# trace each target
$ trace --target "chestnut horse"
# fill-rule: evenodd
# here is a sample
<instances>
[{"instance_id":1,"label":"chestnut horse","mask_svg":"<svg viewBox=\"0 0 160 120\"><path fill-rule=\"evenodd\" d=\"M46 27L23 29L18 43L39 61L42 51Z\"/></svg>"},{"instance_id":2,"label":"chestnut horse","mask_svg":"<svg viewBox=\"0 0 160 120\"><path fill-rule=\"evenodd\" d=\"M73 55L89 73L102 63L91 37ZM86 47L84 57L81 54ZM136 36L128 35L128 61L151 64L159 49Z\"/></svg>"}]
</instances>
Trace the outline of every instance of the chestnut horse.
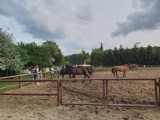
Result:
<instances>
[{"instance_id":1,"label":"chestnut horse","mask_svg":"<svg viewBox=\"0 0 160 120\"><path fill-rule=\"evenodd\" d=\"M126 77L126 72L129 68L129 67L126 63L125 65L117 66L113 66L112 68L112 72L114 75L115 76L116 75L118 79L119 77L117 73L119 70L119 72L123 72L123 77Z\"/></svg>"}]
</instances>

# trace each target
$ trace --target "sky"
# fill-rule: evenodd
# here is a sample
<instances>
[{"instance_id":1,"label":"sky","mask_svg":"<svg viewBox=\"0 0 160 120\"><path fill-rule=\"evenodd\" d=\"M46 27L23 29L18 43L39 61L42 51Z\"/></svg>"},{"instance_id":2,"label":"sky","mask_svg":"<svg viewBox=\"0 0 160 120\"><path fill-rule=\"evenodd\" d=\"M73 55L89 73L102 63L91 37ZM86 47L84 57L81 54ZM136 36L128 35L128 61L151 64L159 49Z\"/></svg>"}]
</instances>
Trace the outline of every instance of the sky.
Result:
<instances>
[{"instance_id":1,"label":"sky","mask_svg":"<svg viewBox=\"0 0 160 120\"><path fill-rule=\"evenodd\" d=\"M21 42L28 43L34 42L40 45L47 40L51 40L57 43L57 44L61 50L63 55L69 55L79 53L83 50L89 53L91 53L94 48L99 48L102 42L104 49L114 49L115 47L119 48L121 44L125 48L132 48L136 43L140 43L137 45L145 47L149 45L154 46L160 46L160 0L33 0L0 0L0 28L10 33L13 33L15 43Z\"/></svg>"}]
</instances>

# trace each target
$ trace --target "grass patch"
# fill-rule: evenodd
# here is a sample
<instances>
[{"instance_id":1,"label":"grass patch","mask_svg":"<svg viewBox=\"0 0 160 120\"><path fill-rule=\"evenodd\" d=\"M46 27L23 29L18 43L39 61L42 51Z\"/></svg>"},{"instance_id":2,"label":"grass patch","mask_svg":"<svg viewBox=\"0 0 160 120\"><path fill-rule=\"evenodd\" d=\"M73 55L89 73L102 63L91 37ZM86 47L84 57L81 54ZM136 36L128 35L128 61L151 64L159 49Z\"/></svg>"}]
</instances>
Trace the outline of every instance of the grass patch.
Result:
<instances>
[{"instance_id":1,"label":"grass patch","mask_svg":"<svg viewBox=\"0 0 160 120\"><path fill-rule=\"evenodd\" d=\"M19 82L0 82L0 88L0 92L4 92L15 89L19 89ZM22 79L25 80L31 80L31 78L32 80L31 75L25 75L27 76L23 76ZM50 73L47 73L46 75L45 73L45 77L43 74L43 78L50 78L51 77ZM22 87L30 85L32 85L32 83L30 83L22 85ZM58 72L56 72L55 77L56 78L58 78ZM14 78L13 79L13 80L17 80L20 78L16 77ZM1 89L2 88L5 87L7 88Z\"/></svg>"}]
</instances>

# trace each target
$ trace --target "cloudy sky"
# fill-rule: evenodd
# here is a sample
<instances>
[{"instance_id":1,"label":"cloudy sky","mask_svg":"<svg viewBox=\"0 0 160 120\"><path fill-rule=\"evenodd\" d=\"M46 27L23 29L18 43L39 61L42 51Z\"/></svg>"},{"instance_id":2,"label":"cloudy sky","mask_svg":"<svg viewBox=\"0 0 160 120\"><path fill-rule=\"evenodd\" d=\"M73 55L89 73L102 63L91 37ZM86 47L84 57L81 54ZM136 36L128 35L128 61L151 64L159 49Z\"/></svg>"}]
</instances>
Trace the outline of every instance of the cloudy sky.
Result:
<instances>
[{"instance_id":1,"label":"cloudy sky","mask_svg":"<svg viewBox=\"0 0 160 120\"><path fill-rule=\"evenodd\" d=\"M140 42L139 46L146 46L150 45L155 46L160 46L160 0L0 0L0 27L9 32L14 34L14 43L22 41L26 43L35 42L39 44L47 40L52 40L56 42L64 55L68 55L76 53L81 53L82 49L91 53L92 49L100 47L100 44L103 43L104 49L114 48L115 47L119 48L120 44L121 45L126 48L131 48L136 43Z\"/></svg>"}]
</instances>

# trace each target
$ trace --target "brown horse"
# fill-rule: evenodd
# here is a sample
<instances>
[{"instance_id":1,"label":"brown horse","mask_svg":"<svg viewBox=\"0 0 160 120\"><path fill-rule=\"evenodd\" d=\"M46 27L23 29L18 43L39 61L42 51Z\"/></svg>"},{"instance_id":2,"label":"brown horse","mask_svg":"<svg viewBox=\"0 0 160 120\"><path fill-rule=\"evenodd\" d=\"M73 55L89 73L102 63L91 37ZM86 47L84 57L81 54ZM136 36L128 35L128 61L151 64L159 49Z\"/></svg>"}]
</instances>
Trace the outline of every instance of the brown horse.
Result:
<instances>
[{"instance_id":1,"label":"brown horse","mask_svg":"<svg viewBox=\"0 0 160 120\"><path fill-rule=\"evenodd\" d=\"M69 77L70 76L72 75L72 78L77 78L74 76L79 75L84 75L84 78L90 78L93 72L94 71L92 67L79 66L75 67L71 66L66 66L68 72L69 71L68 73L70 73ZM83 82L86 80L81 81ZM90 81L91 83L91 80Z\"/></svg>"},{"instance_id":2,"label":"brown horse","mask_svg":"<svg viewBox=\"0 0 160 120\"><path fill-rule=\"evenodd\" d=\"M126 72L129 68L128 64L124 64L126 65L116 66L112 67L112 72L114 75L115 76L116 74L117 78L119 77L117 73L119 70L119 72L123 72L123 77L126 77Z\"/></svg>"},{"instance_id":3,"label":"brown horse","mask_svg":"<svg viewBox=\"0 0 160 120\"><path fill-rule=\"evenodd\" d=\"M94 72L94 70L92 66L86 66L86 70L87 68L89 75L90 73L91 77Z\"/></svg>"},{"instance_id":4,"label":"brown horse","mask_svg":"<svg viewBox=\"0 0 160 120\"><path fill-rule=\"evenodd\" d=\"M66 72L70 77L75 78L75 75L84 75L85 78L90 78L90 75L87 69L88 68L82 67L84 66L74 67L70 65L66 65ZM72 76L71 77L71 75L72 75Z\"/></svg>"},{"instance_id":5,"label":"brown horse","mask_svg":"<svg viewBox=\"0 0 160 120\"><path fill-rule=\"evenodd\" d=\"M85 67L88 71L88 72L90 75L91 77L94 72L94 70L92 66L87 66L79 65L76 67Z\"/></svg>"}]
</instances>

